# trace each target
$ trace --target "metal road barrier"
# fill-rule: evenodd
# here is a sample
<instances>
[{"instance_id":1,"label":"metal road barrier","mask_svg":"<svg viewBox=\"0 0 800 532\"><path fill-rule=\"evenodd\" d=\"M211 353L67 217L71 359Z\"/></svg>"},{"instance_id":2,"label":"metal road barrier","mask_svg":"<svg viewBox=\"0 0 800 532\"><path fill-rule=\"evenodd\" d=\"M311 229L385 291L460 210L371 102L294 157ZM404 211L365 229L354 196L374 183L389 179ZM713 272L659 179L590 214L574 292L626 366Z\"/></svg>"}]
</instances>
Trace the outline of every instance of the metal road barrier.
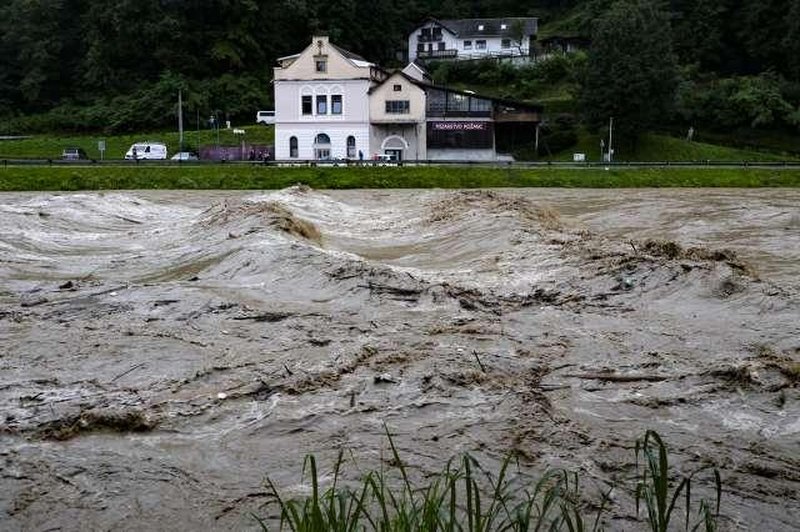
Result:
<instances>
[{"instance_id":1,"label":"metal road barrier","mask_svg":"<svg viewBox=\"0 0 800 532\"><path fill-rule=\"evenodd\" d=\"M0 158L3 167L12 166L91 167L95 166L110 167L151 167L158 166L169 167L221 165L279 167L304 166L316 167L441 166L478 167L507 169L564 168L580 169L585 168L607 168L611 169L684 167L699 168L800 168L800 161L715 161L705 160L683 161L617 161L613 162L591 161L583 162L561 161L476 161L450 160L412 160L394 161L358 160L342 160L242 161L210 160L187 161L159 160L129 160L117 159L95 160L31 159L23 158Z\"/></svg>"}]
</instances>

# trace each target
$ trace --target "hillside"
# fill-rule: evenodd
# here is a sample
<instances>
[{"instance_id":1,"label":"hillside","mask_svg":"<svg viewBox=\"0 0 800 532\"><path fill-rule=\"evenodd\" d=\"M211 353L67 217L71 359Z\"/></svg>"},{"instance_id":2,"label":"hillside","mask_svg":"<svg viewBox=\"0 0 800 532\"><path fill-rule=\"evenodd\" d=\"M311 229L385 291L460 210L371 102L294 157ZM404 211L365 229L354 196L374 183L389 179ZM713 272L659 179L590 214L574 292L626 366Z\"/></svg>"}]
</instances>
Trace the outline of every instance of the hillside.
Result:
<instances>
[{"instance_id":1,"label":"hillside","mask_svg":"<svg viewBox=\"0 0 800 532\"><path fill-rule=\"evenodd\" d=\"M274 0L188 2L68 0L8 0L0 9L0 134L61 133L113 134L171 128L175 121L175 93L182 88L186 114L201 122L213 115L239 124L248 123L254 110L271 106L270 76L276 58L302 49L313 32L327 33L339 45L389 68L401 66L407 32L426 17L444 18L536 16L540 19L539 43L554 36L591 38L592 45L583 54L551 60L517 70L482 63L477 73L458 65L437 77L456 86L474 85L476 91L544 103L551 128L559 114L572 114L572 122L595 131L613 115L618 121L621 135L634 136L647 131L671 131L678 136L691 125L715 143L778 152L798 152L796 139L800 118L800 0L770 0L748 3L720 0L658 2L653 0L544 0L521 4L504 0L438 2L422 0L399 6L387 1L339 0L332 2L278 2ZM576 132L567 132L558 144L575 137Z\"/></svg>"}]
</instances>

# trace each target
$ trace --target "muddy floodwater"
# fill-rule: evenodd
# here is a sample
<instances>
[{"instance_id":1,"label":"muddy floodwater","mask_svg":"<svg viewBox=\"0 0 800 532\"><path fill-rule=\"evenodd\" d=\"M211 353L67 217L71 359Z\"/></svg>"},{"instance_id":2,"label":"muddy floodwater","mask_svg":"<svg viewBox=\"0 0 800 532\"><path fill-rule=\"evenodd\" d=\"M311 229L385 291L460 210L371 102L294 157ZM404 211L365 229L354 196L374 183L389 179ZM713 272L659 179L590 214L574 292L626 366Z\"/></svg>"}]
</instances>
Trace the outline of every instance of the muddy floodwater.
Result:
<instances>
[{"instance_id":1,"label":"muddy floodwater","mask_svg":"<svg viewBox=\"0 0 800 532\"><path fill-rule=\"evenodd\" d=\"M304 455L314 453L327 471L340 448L353 458L348 475L380 466L387 447L384 424L393 432L400 454L417 474L441 470L447 458L469 450L491 469L512 449L531 472L558 465L581 471L588 489L617 485L606 525L613 530L639 530L632 499L633 443L648 428L660 432L682 472L710 464L721 469L723 530L798 530L800 518L800 189L688 190L319 191L293 188L274 192L144 192L0 195L0 530L248 530L266 501L265 476L292 494L299 486ZM707 493L713 483L703 477L692 492Z\"/></svg>"}]
</instances>

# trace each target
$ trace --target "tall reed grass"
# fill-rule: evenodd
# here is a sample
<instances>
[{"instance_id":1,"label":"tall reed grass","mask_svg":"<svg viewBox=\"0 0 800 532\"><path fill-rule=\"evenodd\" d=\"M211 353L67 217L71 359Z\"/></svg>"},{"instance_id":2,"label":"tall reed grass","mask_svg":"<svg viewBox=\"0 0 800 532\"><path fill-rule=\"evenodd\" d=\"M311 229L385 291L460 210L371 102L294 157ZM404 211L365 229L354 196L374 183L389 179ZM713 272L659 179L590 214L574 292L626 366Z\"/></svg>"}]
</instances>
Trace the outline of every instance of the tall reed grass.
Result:
<instances>
[{"instance_id":1,"label":"tall reed grass","mask_svg":"<svg viewBox=\"0 0 800 532\"><path fill-rule=\"evenodd\" d=\"M310 496L287 499L269 478L266 482L271 499L267 505L268 517L253 515L264 531L274 529L301 532L352 532L366 530L385 532L439 531L446 532L533 531L558 531L581 532L603 530L605 514L611 502L611 490L597 493L592 500L586 496L580 483L581 474L560 469L549 470L534 482L527 481L516 470L513 457L508 455L495 475L468 454L449 460L440 473L421 484L415 484L406 465L401 459L391 434L387 431L391 454L388 468L366 473L357 484L342 485L341 476L344 455L341 451L333 468L333 481L323 491L315 456L306 457L302 473L310 482ZM722 489L719 472L713 469L716 491L715 510L706 500L694 501L691 492L692 478L700 471L679 478L669 467L667 447L657 433L649 430L635 445L637 469L635 492L637 515L642 502L647 512L641 528L659 532L676 529L716 531ZM672 521L673 513L679 506L686 513L683 523ZM696 519L692 521L693 509L697 506ZM645 462L639 467L640 456Z\"/></svg>"}]
</instances>

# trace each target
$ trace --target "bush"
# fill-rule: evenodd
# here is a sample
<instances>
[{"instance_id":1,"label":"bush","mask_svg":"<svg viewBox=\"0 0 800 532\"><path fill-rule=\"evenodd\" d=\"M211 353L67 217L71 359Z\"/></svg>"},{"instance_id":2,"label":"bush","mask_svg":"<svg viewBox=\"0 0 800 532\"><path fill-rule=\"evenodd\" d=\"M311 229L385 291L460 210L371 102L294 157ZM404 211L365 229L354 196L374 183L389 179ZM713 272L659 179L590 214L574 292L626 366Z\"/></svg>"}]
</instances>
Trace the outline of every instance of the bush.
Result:
<instances>
[{"instance_id":1,"label":"bush","mask_svg":"<svg viewBox=\"0 0 800 532\"><path fill-rule=\"evenodd\" d=\"M564 113L558 115L551 121L543 125L540 131L540 137L539 156L543 155L554 154L568 149L576 145L578 141L577 126L577 122L574 115Z\"/></svg>"},{"instance_id":2,"label":"bush","mask_svg":"<svg viewBox=\"0 0 800 532\"><path fill-rule=\"evenodd\" d=\"M696 81L690 80L682 82L678 88L676 97L678 114L685 122L721 130L726 130L743 127L754 128L767 128L777 126L800 126L800 115L797 104L786 100L791 97L795 88L772 74L749 76Z\"/></svg>"}]
</instances>

